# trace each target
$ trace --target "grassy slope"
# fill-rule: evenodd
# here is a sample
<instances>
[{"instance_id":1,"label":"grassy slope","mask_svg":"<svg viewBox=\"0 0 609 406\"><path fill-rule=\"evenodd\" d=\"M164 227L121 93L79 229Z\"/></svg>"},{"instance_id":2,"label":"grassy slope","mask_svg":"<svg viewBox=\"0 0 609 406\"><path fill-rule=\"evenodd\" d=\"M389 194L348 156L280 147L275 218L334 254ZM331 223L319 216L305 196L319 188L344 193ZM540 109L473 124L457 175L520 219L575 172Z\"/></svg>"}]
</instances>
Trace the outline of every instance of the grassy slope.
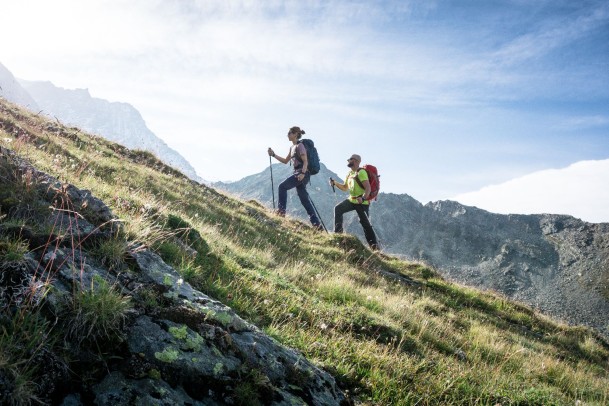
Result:
<instances>
[{"instance_id":1,"label":"grassy slope","mask_svg":"<svg viewBox=\"0 0 609 406\"><path fill-rule=\"evenodd\" d=\"M350 394L369 405L440 404L572 404L578 399L587 404L609 404L609 348L588 330L563 326L504 298L448 283L424 265L404 262L388 256L372 254L353 237L317 233L302 223L274 217L255 202L241 202L193 182L164 166L148 153L133 151L46 120L0 101L0 143L30 161L37 168L98 196L124 221L127 240L149 243L195 287L221 301L283 343L301 350L305 356L332 372ZM189 249L167 241L168 233L187 233L198 253L194 257Z\"/></svg>"}]
</instances>

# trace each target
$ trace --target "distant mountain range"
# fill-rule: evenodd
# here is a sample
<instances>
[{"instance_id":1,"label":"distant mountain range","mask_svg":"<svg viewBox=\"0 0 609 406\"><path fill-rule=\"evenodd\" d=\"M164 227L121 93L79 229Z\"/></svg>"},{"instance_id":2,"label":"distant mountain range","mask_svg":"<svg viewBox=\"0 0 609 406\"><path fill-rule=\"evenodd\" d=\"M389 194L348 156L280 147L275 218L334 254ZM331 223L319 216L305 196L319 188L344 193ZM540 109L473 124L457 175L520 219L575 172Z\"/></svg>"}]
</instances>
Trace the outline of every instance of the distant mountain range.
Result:
<instances>
[{"instance_id":1,"label":"distant mountain range","mask_svg":"<svg viewBox=\"0 0 609 406\"><path fill-rule=\"evenodd\" d=\"M500 215L452 201L429 202L425 206L407 194L393 194L381 193L370 209L373 224L385 252L424 262L433 266L450 279L469 285L501 292L509 297L531 305L545 313L574 324L587 324L609 338L609 223L591 224L567 215L540 214L536 215ZM320 174L313 176L308 191L327 228L331 231L333 227L333 206L346 197L338 188L335 194L327 182L330 177L341 178L323 165ZM217 182L214 186L245 199L256 199L268 207L272 207L271 167L262 172L231 183ZM307 220L306 214L295 193L290 192L288 204L288 214ZM292 170L286 165L274 164L272 168L275 199L278 185ZM363 240L363 233L355 215L346 215L346 230Z\"/></svg>"},{"instance_id":2,"label":"distant mountain range","mask_svg":"<svg viewBox=\"0 0 609 406\"><path fill-rule=\"evenodd\" d=\"M168 165L177 169L190 178L199 182L203 181L188 161L176 151L171 148L148 128L140 113L131 105L127 103L110 102L102 99L92 97L87 89L65 89L54 86L51 82L39 81L29 81L16 79L8 69L0 63L0 96L10 101L27 108L32 111L53 117L65 124L75 126L87 131L123 145L131 149L138 149L151 152Z\"/></svg>"}]
</instances>

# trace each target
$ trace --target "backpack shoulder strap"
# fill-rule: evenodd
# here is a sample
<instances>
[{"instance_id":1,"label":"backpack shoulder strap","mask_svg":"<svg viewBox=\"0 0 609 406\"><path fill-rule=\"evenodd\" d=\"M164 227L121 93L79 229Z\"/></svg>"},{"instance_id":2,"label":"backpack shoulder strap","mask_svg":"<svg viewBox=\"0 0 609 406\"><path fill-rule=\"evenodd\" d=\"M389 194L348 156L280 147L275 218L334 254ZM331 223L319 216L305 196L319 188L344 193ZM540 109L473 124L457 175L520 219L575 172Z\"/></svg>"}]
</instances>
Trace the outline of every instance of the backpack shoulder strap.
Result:
<instances>
[{"instance_id":1,"label":"backpack shoulder strap","mask_svg":"<svg viewBox=\"0 0 609 406\"><path fill-rule=\"evenodd\" d=\"M365 189L365 187L362 182L359 178L359 174L361 171L366 169L360 168L357 172L355 176L354 177L355 180L361 188Z\"/></svg>"},{"instance_id":2,"label":"backpack shoulder strap","mask_svg":"<svg viewBox=\"0 0 609 406\"><path fill-rule=\"evenodd\" d=\"M303 161L297 151L298 147L294 148L294 152L293 156L299 161L302 163L303 163ZM296 145L302 144L304 145L302 142L302 140L298 140L297 144ZM305 150L306 150L306 146L305 145Z\"/></svg>"}]
</instances>

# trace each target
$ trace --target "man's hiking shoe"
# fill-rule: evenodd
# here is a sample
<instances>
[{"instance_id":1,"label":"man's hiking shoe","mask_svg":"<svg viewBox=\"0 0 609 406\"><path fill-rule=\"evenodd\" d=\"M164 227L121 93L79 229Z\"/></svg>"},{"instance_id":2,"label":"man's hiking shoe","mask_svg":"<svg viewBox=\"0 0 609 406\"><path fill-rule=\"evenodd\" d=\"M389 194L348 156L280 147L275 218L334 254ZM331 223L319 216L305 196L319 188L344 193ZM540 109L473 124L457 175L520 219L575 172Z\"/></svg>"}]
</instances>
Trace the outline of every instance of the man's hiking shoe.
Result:
<instances>
[{"instance_id":1,"label":"man's hiking shoe","mask_svg":"<svg viewBox=\"0 0 609 406\"><path fill-rule=\"evenodd\" d=\"M325 231L325 230L322 224L316 224L318 225L313 225L313 227L316 231L320 231L321 232Z\"/></svg>"},{"instance_id":2,"label":"man's hiking shoe","mask_svg":"<svg viewBox=\"0 0 609 406\"><path fill-rule=\"evenodd\" d=\"M286 214L285 211L277 210L275 212L276 215L281 217L285 217Z\"/></svg>"}]
</instances>

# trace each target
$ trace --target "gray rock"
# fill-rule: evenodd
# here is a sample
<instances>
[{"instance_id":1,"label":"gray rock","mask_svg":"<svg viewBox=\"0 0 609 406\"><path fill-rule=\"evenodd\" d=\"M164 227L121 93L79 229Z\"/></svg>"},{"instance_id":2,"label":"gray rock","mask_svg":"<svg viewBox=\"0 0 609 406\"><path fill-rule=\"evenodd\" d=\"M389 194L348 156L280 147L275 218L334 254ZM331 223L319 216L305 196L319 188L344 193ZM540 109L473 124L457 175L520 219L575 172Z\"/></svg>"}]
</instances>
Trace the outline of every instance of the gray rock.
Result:
<instances>
[{"instance_id":1,"label":"gray rock","mask_svg":"<svg viewBox=\"0 0 609 406\"><path fill-rule=\"evenodd\" d=\"M67 396L66 396L60 405L61 406L83 406L83 403L82 403L80 394L71 394Z\"/></svg>"},{"instance_id":2,"label":"gray rock","mask_svg":"<svg viewBox=\"0 0 609 406\"><path fill-rule=\"evenodd\" d=\"M186 283L180 275L171 267L165 263L159 256L148 250L137 250L131 253L136 261L145 281L150 281L166 290L165 297L174 301L174 303L179 304L199 313L209 321L214 321L226 329L233 331L240 331L256 329L256 327L248 324L236 314L230 308L202 293L193 289L190 284Z\"/></svg>"},{"instance_id":3,"label":"gray rock","mask_svg":"<svg viewBox=\"0 0 609 406\"><path fill-rule=\"evenodd\" d=\"M261 369L274 385L287 392L292 392L295 388L305 394L300 400L305 399L309 404L318 405L330 405L339 404L345 398L338 389L332 376L316 367L305 359L303 355L294 350L283 347L270 337L254 332L233 333L232 338L247 363Z\"/></svg>"},{"instance_id":4,"label":"gray rock","mask_svg":"<svg viewBox=\"0 0 609 406\"><path fill-rule=\"evenodd\" d=\"M173 304L172 308L159 311L159 320L145 316L139 317L130 329L128 340L129 353L138 354L161 371L163 378L174 384L181 384L193 396L198 397L210 390L230 392L226 387L240 384L234 378L242 368L259 370L269 379L270 387L266 389L274 393L273 399L283 399L277 404L285 404L286 399L300 399L295 404L304 402L309 404L338 405L345 399L332 376L316 367L295 350L284 347L251 324L242 319L229 308L194 289L180 278L176 271L165 263L154 253L144 250L138 250L132 253L140 269L142 280L163 289L165 298Z\"/></svg>"},{"instance_id":5,"label":"gray rock","mask_svg":"<svg viewBox=\"0 0 609 406\"><path fill-rule=\"evenodd\" d=\"M166 320L154 321L145 315L137 319L135 323L130 329L127 341L130 353L139 354L158 367L166 378L176 383L192 383L216 380L226 380L225 376L237 370L241 364L240 360L229 354L223 354L212 342L186 326Z\"/></svg>"},{"instance_id":6,"label":"gray rock","mask_svg":"<svg viewBox=\"0 0 609 406\"><path fill-rule=\"evenodd\" d=\"M95 398L95 405L100 406L182 406L198 406L215 405L216 403L210 400L202 401L194 400L179 386L175 388L163 381L149 378L139 379L129 379L119 372L112 372L100 383L94 386L93 391Z\"/></svg>"}]
</instances>

